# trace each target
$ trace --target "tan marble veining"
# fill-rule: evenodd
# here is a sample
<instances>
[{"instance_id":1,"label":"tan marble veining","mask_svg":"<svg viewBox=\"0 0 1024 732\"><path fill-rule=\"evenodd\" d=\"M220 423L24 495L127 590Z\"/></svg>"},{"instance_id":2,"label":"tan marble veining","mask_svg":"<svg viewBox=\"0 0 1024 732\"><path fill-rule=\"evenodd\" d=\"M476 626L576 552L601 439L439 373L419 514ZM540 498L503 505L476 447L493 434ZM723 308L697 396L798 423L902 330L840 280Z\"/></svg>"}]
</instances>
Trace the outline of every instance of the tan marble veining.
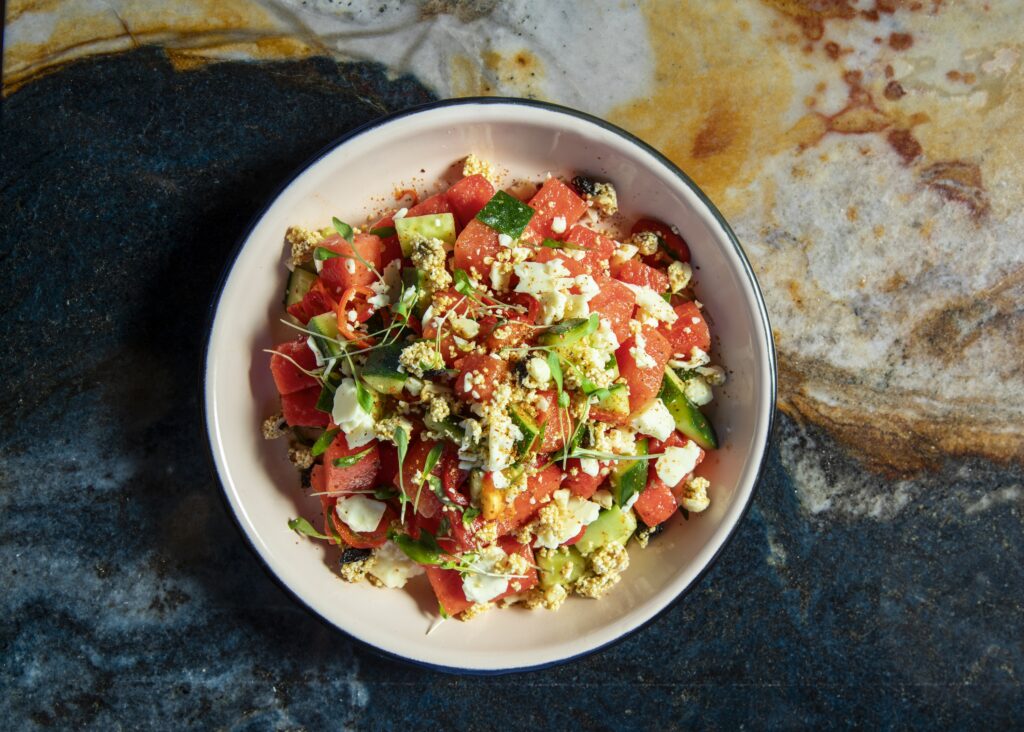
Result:
<instances>
[{"instance_id":1,"label":"tan marble veining","mask_svg":"<svg viewBox=\"0 0 1024 732\"><path fill-rule=\"evenodd\" d=\"M781 407L795 418L823 426L876 467L907 474L948 455L977 454L1018 461L1024 453L1024 76L1024 3L1014 0L660 0L574 4L571 19L562 3L441 0L371 5L291 0L187 0L172 7L128 0L17 0L7 6L3 88L6 96L26 82L75 58L151 44L163 45L180 70L226 58L289 58L317 54L381 61L396 73L413 72L443 97L482 94L526 95L569 104L611 119L659 147L699 182L726 214L745 245L764 289L779 346Z\"/></svg>"}]
</instances>

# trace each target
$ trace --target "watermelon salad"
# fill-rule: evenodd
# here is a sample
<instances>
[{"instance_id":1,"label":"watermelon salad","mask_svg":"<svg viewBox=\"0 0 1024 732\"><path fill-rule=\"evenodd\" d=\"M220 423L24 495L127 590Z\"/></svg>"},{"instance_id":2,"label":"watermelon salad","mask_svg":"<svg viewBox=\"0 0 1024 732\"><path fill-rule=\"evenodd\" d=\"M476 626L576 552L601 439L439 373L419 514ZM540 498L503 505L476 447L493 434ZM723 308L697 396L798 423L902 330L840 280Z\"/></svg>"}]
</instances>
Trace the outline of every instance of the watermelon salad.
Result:
<instances>
[{"instance_id":1,"label":"watermelon salad","mask_svg":"<svg viewBox=\"0 0 1024 732\"><path fill-rule=\"evenodd\" d=\"M571 594L597 599L619 582L633 546L644 549L676 512L687 519L709 507L709 481L697 473L707 451L718 448L715 431L700 409L726 377L722 367L710 364L710 319L693 291L689 247L673 226L653 219L624 220L612 184L582 175L515 183L505 189L493 166L469 155L461 179L440 193L421 199L411 190L396 194L396 208L358 228L337 219L326 229L290 228L285 322L295 337L271 349L270 366L282 409L262 425L266 438L288 436L290 458L320 511L288 521L289 528L340 549L340 578L395 589L424 573L439 602L441 617L468 619L491 607L557 608Z\"/></svg>"}]
</instances>

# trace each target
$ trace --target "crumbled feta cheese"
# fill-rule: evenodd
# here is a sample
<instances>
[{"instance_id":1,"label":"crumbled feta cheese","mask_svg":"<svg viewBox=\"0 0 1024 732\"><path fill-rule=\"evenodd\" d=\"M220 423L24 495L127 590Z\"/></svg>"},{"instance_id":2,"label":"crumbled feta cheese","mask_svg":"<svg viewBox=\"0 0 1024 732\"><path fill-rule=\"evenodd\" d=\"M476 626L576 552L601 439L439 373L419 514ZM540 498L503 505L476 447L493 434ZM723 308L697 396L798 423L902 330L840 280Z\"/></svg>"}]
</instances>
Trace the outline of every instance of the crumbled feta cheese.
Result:
<instances>
[{"instance_id":1,"label":"crumbled feta cheese","mask_svg":"<svg viewBox=\"0 0 1024 732\"><path fill-rule=\"evenodd\" d=\"M498 241L499 245L503 247L508 248L512 246L515 240L510 236L501 232L498 236Z\"/></svg>"},{"instance_id":2,"label":"crumbled feta cheese","mask_svg":"<svg viewBox=\"0 0 1024 732\"><path fill-rule=\"evenodd\" d=\"M520 279L514 291L539 296L554 290L564 289L572 285L570 273L565 267L562 260L557 258L546 262L521 262L514 265L514 272Z\"/></svg>"},{"instance_id":3,"label":"crumbled feta cheese","mask_svg":"<svg viewBox=\"0 0 1024 732\"><path fill-rule=\"evenodd\" d=\"M692 370L706 365L710 363L710 358L708 354L697 346L692 347L688 360L685 354L674 354L674 358L669 361L669 365L673 368L687 370Z\"/></svg>"},{"instance_id":4,"label":"crumbled feta cheese","mask_svg":"<svg viewBox=\"0 0 1024 732\"><path fill-rule=\"evenodd\" d=\"M551 373L549 365L545 359L538 357L531 357L527 363L527 371L529 375L537 385L537 388L543 388L547 385L551 378Z\"/></svg>"},{"instance_id":5,"label":"crumbled feta cheese","mask_svg":"<svg viewBox=\"0 0 1024 732\"><path fill-rule=\"evenodd\" d=\"M582 458L580 461L580 468L582 472L590 476L595 477L599 474L600 468L599 463L596 459L590 458Z\"/></svg>"},{"instance_id":6,"label":"crumbled feta cheese","mask_svg":"<svg viewBox=\"0 0 1024 732\"><path fill-rule=\"evenodd\" d=\"M688 441L686 445L681 447L667 447L664 452L655 463L655 469L658 476L667 486L672 487L678 485L683 478L694 470L701 453L699 446L692 441Z\"/></svg>"},{"instance_id":7,"label":"crumbled feta cheese","mask_svg":"<svg viewBox=\"0 0 1024 732\"><path fill-rule=\"evenodd\" d=\"M405 383L405 388L412 396L417 397L419 396L423 388L424 382L414 377L409 377Z\"/></svg>"},{"instance_id":8,"label":"crumbled feta cheese","mask_svg":"<svg viewBox=\"0 0 1024 732\"><path fill-rule=\"evenodd\" d=\"M566 316L566 309L568 302L568 296L561 291L555 290L539 296L539 300L541 305L540 324L549 324L563 320Z\"/></svg>"},{"instance_id":9,"label":"crumbled feta cheese","mask_svg":"<svg viewBox=\"0 0 1024 732\"><path fill-rule=\"evenodd\" d=\"M611 260L612 264L621 265L633 258L638 253L638 249L635 245L628 243L623 243L617 242L617 246L612 256Z\"/></svg>"},{"instance_id":10,"label":"crumbled feta cheese","mask_svg":"<svg viewBox=\"0 0 1024 732\"><path fill-rule=\"evenodd\" d=\"M618 455L633 454L635 440L634 432L619 427L615 427L602 422L594 422L593 427L594 448L600 452L606 452Z\"/></svg>"},{"instance_id":11,"label":"crumbled feta cheese","mask_svg":"<svg viewBox=\"0 0 1024 732\"><path fill-rule=\"evenodd\" d=\"M680 504L682 508L694 513L698 513L703 511L710 505L710 501L707 491L710 485L709 481L705 478L699 476L695 476L686 482Z\"/></svg>"},{"instance_id":12,"label":"crumbled feta cheese","mask_svg":"<svg viewBox=\"0 0 1024 732\"><path fill-rule=\"evenodd\" d=\"M404 587L409 578L425 573L423 567L413 561L392 541L388 541L374 553L376 560L368 570L367 573L377 578L384 587L391 588L399 588Z\"/></svg>"},{"instance_id":13,"label":"crumbled feta cheese","mask_svg":"<svg viewBox=\"0 0 1024 732\"><path fill-rule=\"evenodd\" d=\"M508 590L508 577L500 575L497 571L498 564L506 561L506 554L495 544L478 552L477 557L472 563L473 571L468 572L462 580L463 591L467 600L477 603L487 603Z\"/></svg>"},{"instance_id":14,"label":"crumbled feta cheese","mask_svg":"<svg viewBox=\"0 0 1024 732\"><path fill-rule=\"evenodd\" d=\"M560 234L565 232L567 227L566 217L562 216L557 216L552 219L551 226L552 233Z\"/></svg>"},{"instance_id":15,"label":"crumbled feta cheese","mask_svg":"<svg viewBox=\"0 0 1024 732\"><path fill-rule=\"evenodd\" d=\"M373 416L365 411L358 402L356 385L354 380L350 378L344 378L335 393L333 402L331 415L333 420L345 434L348 446L353 449L365 445L374 439L375 435Z\"/></svg>"},{"instance_id":16,"label":"crumbled feta cheese","mask_svg":"<svg viewBox=\"0 0 1024 732\"><path fill-rule=\"evenodd\" d=\"M452 326L456 333L466 338L471 339L476 337L479 333L479 324L473 320L463 316L452 319Z\"/></svg>"},{"instance_id":17,"label":"crumbled feta cheese","mask_svg":"<svg viewBox=\"0 0 1024 732\"><path fill-rule=\"evenodd\" d=\"M692 276L692 269L689 263L677 261L673 261L669 266L667 271L670 282L670 288L671 292L676 293L680 292L688 286Z\"/></svg>"},{"instance_id":18,"label":"crumbled feta cheese","mask_svg":"<svg viewBox=\"0 0 1024 732\"><path fill-rule=\"evenodd\" d=\"M335 511L338 516L352 531L360 533L373 532L378 526L387 507L386 503L359 494L340 497L336 504Z\"/></svg>"},{"instance_id":19,"label":"crumbled feta cheese","mask_svg":"<svg viewBox=\"0 0 1024 732\"><path fill-rule=\"evenodd\" d=\"M406 217L408 213L408 208L403 207L394 214L392 218L395 221Z\"/></svg>"},{"instance_id":20,"label":"crumbled feta cheese","mask_svg":"<svg viewBox=\"0 0 1024 732\"><path fill-rule=\"evenodd\" d=\"M660 294L649 287L623 283L633 291L636 296L638 306L646 316L671 325L677 320L678 316L672 306L662 298Z\"/></svg>"},{"instance_id":21,"label":"crumbled feta cheese","mask_svg":"<svg viewBox=\"0 0 1024 732\"><path fill-rule=\"evenodd\" d=\"M552 495L552 501L541 509L536 520L530 526L535 538L533 546L554 549L578 534L582 528L596 520L600 512L600 506L593 502L573 496L568 489L558 489Z\"/></svg>"},{"instance_id":22,"label":"crumbled feta cheese","mask_svg":"<svg viewBox=\"0 0 1024 732\"><path fill-rule=\"evenodd\" d=\"M590 313L590 309L586 298L582 295L569 295L565 297L565 303L563 307L562 314L562 319L573 319L577 318L582 319L589 317Z\"/></svg>"},{"instance_id":23,"label":"crumbled feta cheese","mask_svg":"<svg viewBox=\"0 0 1024 732\"><path fill-rule=\"evenodd\" d=\"M667 440L675 429L675 421L668 409L660 398L655 398L631 420L631 426L637 431L662 441Z\"/></svg>"},{"instance_id":24,"label":"crumbled feta cheese","mask_svg":"<svg viewBox=\"0 0 1024 732\"><path fill-rule=\"evenodd\" d=\"M637 333L634 337L634 344L629 350L630 355L632 356L638 368L643 369L656 367L657 363L646 351L646 337L641 333Z\"/></svg>"},{"instance_id":25,"label":"crumbled feta cheese","mask_svg":"<svg viewBox=\"0 0 1024 732\"><path fill-rule=\"evenodd\" d=\"M618 211L617 196L616 190L610 183L604 182L596 182L594 186L595 192L592 196L587 197L601 213L607 216L612 216Z\"/></svg>"},{"instance_id":26,"label":"crumbled feta cheese","mask_svg":"<svg viewBox=\"0 0 1024 732\"><path fill-rule=\"evenodd\" d=\"M712 401L713 397L712 389L704 378L699 375L694 375L686 380L684 387L684 393L687 399L697 406L702 406Z\"/></svg>"},{"instance_id":27,"label":"crumbled feta cheese","mask_svg":"<svg viewBox=\"0 0 1024 732\"><path fill-rule=\"evenodd\" d=\"M506 263L495 261L490 265L490 282L492 289L498 292L503 292L507 290L510 284L512 271L510 267Z\"/></svg>"},{"instance_id":28,"label":"crumbled feta cheese","mask_svg":"<svg viewBox=\"0 0 1024 732\"><path fill-rule=\"evenodd\" d=\"M590 274L582 274L573 278L573 285L578 289L581 296L588 302L601 292L601 288Z\"/></svg>"},{"instance_id":29,"label":"crumbled feta cheese","mask_svg":"<svg viewBox=\"0 0 1024 732\"><path fill-rule=\"evenodd\" d=\"M599 489L592 495L592 501L598 504L603 509L609 509L612 507L614 500L613 495L607 489Z\"/></svg>"},{"instance_id":30,"label":"crumbled feta cheese","mask_svg":"<svg viewBox=\"0 0 1024 732\"><path fill-rule=\"evenodd\" d=\"M702 375L709 385L714 386L720 386L726 382L726 373L722 367L714 365L695 368L696 372Z\"/></svg>"},{"instance_id":31,"label":"crumbled feta cheese","mask_svg":"<svg viewBox=\"0 0 1024 732\"><path fill-rule=\"evenodd\" d=\"M522 433L507 413L503 412L492 411L489 417L487 440L488 451L486 465L486 469L490 471L499 471L511 465L515 459L515 444L518 439L522 439Z\"/></svg>"}]
</instances>

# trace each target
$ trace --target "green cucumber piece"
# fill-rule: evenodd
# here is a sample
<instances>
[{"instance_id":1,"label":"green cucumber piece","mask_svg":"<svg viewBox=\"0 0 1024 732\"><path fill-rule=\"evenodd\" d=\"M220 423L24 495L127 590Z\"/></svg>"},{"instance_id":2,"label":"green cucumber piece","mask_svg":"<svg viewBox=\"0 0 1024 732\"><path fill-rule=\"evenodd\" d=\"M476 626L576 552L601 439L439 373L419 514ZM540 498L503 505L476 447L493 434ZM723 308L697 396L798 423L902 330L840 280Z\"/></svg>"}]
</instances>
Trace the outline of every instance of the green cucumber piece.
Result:
<instances>
[{"instance_id":1,"label":"green cucumber piece","mask_svg":"<svg viewBox=\"0 0 1024 732\"><path fill-rule=\"evenodd\" d=\"M334 397L336 389L326 383L322 388L315 406L317 410L330 414L333 410Z\"/></svg>"},{"instance_id":2,"label":"green cucumber piece","mask_svg":"<svg viewBox=\"0 0 1024 732\"><path fill-rule=\"evenodd\" d=\"M440 422L430 418L429 414L424 414L423 419L424 423L428 429L443 436L453 442L460 444L464 436L464 431L455 419L450 415Z\"/></svg>"},{"instance_id":3,"label":"green cucumber piece","mask_svg":"<svg viewBox=\"0 0 1024 732\"><path fill-rule=\"evenodd\" d=\"M415 288L418 294L417 299L412 309L417 318L421 318L430 302L431 298L430 294L424 286L424 273L418 269L409 267L401 270L402 281L406 288Z\"/></svg>"},{"instance_id":4,"label":"green cucumber piece","mask_svg":"<svg viewBox=\"0 0 1024 732\"><path fill-rule=\"evenodd\" d=\"M504 234L514 239L518 239L534 215L534 210L514 197L503 191L498 191L476 216L476 219L489 226L500 234Z\"/></svg>"},{"instance_id":5,"label":"green cucumber piece","mask_svg":"<svg viewBox=\"0 0 1024 732\"><path fill-rule=\"evenodd\" d=\"M596 406L607 412L613 413L622 417L626 417L630 414L629 399L629 391L627 385L620 383L614 383L620 374L614 353L606 363L605 369L609 374L612 384L608 389L608 393L596 402Z\"/></svg>"},{"instance_id":6,"label":"green cucumber piece","mask_svg":"<svg viewBox=\"0 0 1024 732\"><path fill-rule=\"evenodd\" d=\"M287 307L302 301L308 291L317 280L317 275L304 269L297 268L289 274L285 297L285 306Z\"/></svg>"},{"instance_id":7,"label":"green cucumber piece","mask_svg":"<svg viewBox=\"0 0 1024 732\"><path fill-rule=\"evenodd\" d=\"M415 240L421 237L429 239L438 239L444 242L447 248L453 247L456 239L454 215L450 213L439 213L420 216L406 217L395 220L395 228L401 247L404 256L410 257Z\"/></svg>"},{"instance_id":8,"label":"green cucumber piece","mask_svg":"<svg viewBox=\"0 0 1024 732\"><path fill-rule=\"evenodd\" d=\"M661 390L659 395L673 417L678 430L694 441L701 447L707 450L717 449L718 445L717 437L713 427L710 422L702 413L685 395L685 383L671 368L666 368Z\"/></svg>"},{"instance_id":9,"label":"green cucumber piece","mask_svg":"<svg viewBox=\"0 0 1024 732\"><path fill-rule=\"evenodd\" d=\"M399 362L402 346L398 344L388 344L372 351L369 355L361 370L362 377L368 386L379 393L393 396L401 393L408 378L407 374L399 370Z\"/></svg>"},{"instance_id":10,"label":"green cucumber piece","mask_svg":"<svg viewBox=\"0 0 1024 732\"><path fill-rule=\"evenodd\" d=\"M339 357L342 353L342 347L337 341L338 336L337 317L334 311L315 316L307 323L307 329L315 334L314 339L321 353L326 357Z\"/></svg>"},{"instance_id":11,"label":"green cucumber piece","mask_svg":"<svg viewBox=\"0 0 1024 732\"><path fill-rule=\"evenodd\" d=\"M565 347L571 345L596 332L599 326L600 319L598 314L594 313L588 319L576 318L562 321L551 326L538 337L538 342L542 345L552 347Z\"/></svg>"},{"instance_id":12,"label":"green cucumber piece","mask_svg":"<svg viewBox=\"0 0 1024 732\"><path fill-rule=\"evenodd\" d=\"M540 429L535 420L521 406L514 406L510 408L510 414L513 422L520 430L524 435L516 444L516 451L517 457L523 458L533 447L540 434Z\"/></svg>"},{"instance_id":13,"label":"green cucumber piece","mask_svg":"<svg viewBox=\"0 0 1024 732\"><path fill-rule=\"evenodd\" d=\"M586 573L587 565L586 561L574 546L563 547L553 550L546 550L538 553L537 558L540 586L546 589L556 585L571 585Z\"/></svg>"},{"instance_id":14,"label":"green cucumber piece","mask_svg":"<svg viewBox=\"0 0 1024 732\"><path fill-rule=\"evenodd\" d=\"M625 545L637 528L637 521L632 509L623 511L619 506L613 506L609 509L603 510L595 521L588 525L582 537L574 546L584 556L588 555L600 547L613 542Z\"/></svg>"},{"instance_id":15,"label":"green cucumber piece","mask_svg":"<svg viewBox=\"0 0 1024 732\"><path fill-rule=\"evenodd\" d=\"M634 494L639 494L646 487L648 476L648 460L618 460L609 477L616 503L620 506L625 505ZM648 455L647 439L639 439L635 443L633 454L639 456L644 456Z\"/></svg>"}]
</instances>

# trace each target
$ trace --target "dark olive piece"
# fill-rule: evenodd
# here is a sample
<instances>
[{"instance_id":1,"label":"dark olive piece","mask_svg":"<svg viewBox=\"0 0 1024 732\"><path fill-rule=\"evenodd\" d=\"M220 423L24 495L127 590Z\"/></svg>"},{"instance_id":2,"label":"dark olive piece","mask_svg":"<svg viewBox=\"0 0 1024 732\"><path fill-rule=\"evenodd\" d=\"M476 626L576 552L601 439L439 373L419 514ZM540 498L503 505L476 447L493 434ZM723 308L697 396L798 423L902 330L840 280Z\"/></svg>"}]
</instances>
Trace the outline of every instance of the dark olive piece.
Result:
<instances>
[{"instance_id":1,"label":"dark olive piece","mask_svg":"<svg viewBox=\"0 0 1024 732\"><path fill-rule=\"evenodd\" d=\"M596 186L598 182L585 176L577 175L571 179L571 185L580 195L595 195L597 191Z\"/></svg>"},{"instance_id":2,"label":"dark olive piece","mask_svg":"<svg viewBox=\"0 0 1024 732\"><path fill-rule=\"evenodd\" d=\"M368 549L348 547L344 549L340 558L340 562L342 565L356 562L364 560L371 556L372 550Z\"/></svg>"}]
</instances>

